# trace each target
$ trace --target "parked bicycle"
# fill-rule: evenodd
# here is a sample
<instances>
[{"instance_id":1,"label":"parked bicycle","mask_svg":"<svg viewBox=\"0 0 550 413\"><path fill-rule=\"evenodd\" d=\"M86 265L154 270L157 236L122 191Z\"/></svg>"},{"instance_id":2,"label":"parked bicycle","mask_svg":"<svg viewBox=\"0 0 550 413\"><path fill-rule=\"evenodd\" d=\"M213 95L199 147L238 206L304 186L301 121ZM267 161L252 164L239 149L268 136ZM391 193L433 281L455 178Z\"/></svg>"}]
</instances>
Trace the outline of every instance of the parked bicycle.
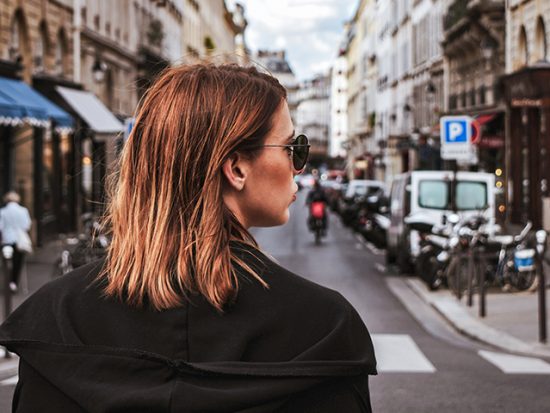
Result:
<instances>
[{"instance_id":1,"label":"parked bicycle","mask_svg":"<svg viewBox=\"0 0 550 413\"><path fill-rule=\"evenodd\" d=\"M68 237L63 239L63 247L59 257L54 264L52 275L54 277L65 275L74 269L92 262L105 256L109 241L108 237L101 232L101 228L99 223L91 213L87 213L81 216L83 231L76 237Z\"/></svg>"}]
</instances>

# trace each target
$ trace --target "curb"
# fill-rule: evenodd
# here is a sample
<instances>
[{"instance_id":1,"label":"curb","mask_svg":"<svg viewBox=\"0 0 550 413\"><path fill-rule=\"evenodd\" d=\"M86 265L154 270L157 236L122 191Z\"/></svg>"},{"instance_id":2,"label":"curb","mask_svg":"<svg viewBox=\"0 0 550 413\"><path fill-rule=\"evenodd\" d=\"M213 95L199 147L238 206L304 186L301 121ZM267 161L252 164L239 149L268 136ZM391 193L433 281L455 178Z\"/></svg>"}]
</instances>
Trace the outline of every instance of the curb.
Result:
<instances>
[{"instance_id":1,"label":"curb","mask_svg":"<svg viewBox=\"0 0 550 413\"><path fill-rule=\"evenodd\" d=\"M489 326L468 314L454 297L437 297L431 294L424 285L421 280L415 279L407 279L406 284L421 298L438 312L456 330L462 334L478 341L508 352L517 353L524 355L550 358L550 349L542 348L535 344L530 344L520 340L504 332Z\"/></svg>"}]
</instances>

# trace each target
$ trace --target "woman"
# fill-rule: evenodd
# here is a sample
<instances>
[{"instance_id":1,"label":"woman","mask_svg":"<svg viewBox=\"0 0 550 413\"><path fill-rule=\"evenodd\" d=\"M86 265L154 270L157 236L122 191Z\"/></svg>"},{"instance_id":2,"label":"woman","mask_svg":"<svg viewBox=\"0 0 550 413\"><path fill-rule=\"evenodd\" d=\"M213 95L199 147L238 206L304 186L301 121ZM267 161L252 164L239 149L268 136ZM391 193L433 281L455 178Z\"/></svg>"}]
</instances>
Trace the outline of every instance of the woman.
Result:
<instances>
[{"instance_id":1,"label":"woman","mask_svg":"<svg viewBox=\"0 0 550 413\"><path fill-rule=\"evenodd\" d=\"M3 199L6 205L0 209L0 239L3 246L8 245L13 247L12 267L11 278L9 283L9 287L12 292L17 292L20 277L23 266L26 253L31 247L28 232L31 227L31 221L29 211L24 206L20 205L20 196L14 191L10 191L5 194Z\"/></svg>"},{"instance_id":2,"label":"woman","mask_svg":"<svg viewBox=\"0 0 550 413\"><path fill-rule=\"evenodd\" d=\"M0 329L0 342L20 355L20 378L14 398L15 411L37 411L90 412L295 412L370 411L367 375L377 373L370 335L357 313L341 295L290 273L262 254L248 230L251 226L273 226L285 223L297 189L292 178L304 168L308 150L307 137L295 136L286 101L285 89L272 77L257 70L230 65L193 65L169 69L150 87L138 111L134 128L126 143L107 215L113 239L106 260L85 266L43 288L12 315Z\"/></svg>"}]
</instances>

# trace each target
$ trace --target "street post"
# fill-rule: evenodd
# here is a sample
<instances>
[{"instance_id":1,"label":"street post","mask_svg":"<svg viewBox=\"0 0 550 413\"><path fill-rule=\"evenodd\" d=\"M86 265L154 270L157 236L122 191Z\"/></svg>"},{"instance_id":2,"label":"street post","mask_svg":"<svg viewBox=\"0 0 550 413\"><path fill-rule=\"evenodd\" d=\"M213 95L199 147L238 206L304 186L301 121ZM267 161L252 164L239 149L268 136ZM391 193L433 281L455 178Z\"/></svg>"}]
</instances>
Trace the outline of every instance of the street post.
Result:
<instances>
[{"instance_id":1,"label":"street post","mask_svg":"<svg viewBox=\"0 0 550 413\"><path fill-rule=\"evenodd\" d=\"M539 340L542 344L547 342L547 330L546 307L546 284L543 260L546 249L547 235L546 231L542 230L538 230L536 233L537 264L539 280L538 289L539 315Z\"/></svg>"},{"instance_id":2,"label":"street post","mask_svg":"<svg viewBox=\"0 0 550 413\"><path fill-rule=\"evenodd\" d=\"M11 273L13 270L13 264L12 260L14 251L13 246L9 245L4 245L1 249L2 260L3 264L4 282L4 320L8 317L12 310L12 292L10 288ZM5 353L5 358L10 358L11 356L8 350L6 348Z\"/></svg>"},{"instance_id":3,"label":"street post","mask_svg":"<svg viewBox=\"0 0 550 413\"><path fill-rule=\"evenodd\" d=\"M478 133L479 128L472 128L473 120L470 116L442 116L440 122L441 158L453 162L453 174L450 186L450 200L452 212L456 214L458 210L456 197L456 193L458 169L458 162L471 163L476 161L476 155L472 144L473 135ZM471 273L472 269L470 263L472 253L468 252L468 290L468 305L471 305L472 287ZM460 300L462 296L461 291L459 272L457 270L457 298Z\"/></svg>"}]
</instances>

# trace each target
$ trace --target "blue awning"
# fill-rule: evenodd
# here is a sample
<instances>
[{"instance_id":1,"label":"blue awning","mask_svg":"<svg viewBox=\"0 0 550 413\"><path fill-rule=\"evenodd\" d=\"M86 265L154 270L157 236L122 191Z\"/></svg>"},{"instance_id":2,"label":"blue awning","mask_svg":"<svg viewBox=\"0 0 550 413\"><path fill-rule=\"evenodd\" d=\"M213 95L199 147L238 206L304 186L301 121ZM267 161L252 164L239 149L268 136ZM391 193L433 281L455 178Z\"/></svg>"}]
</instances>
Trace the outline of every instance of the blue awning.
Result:
<instances>
[{"instance_id":1,"label":"blue awning","mask_svg":"<svg viewBox=\"0 0 550 413\"><path fill-rule=\"evenodd\" d=\"M66 112L22 81L0 77L0 123L15 124L23 122L28 122L34 125L46 126L52 118L55 122L57 127L66 128L71 128L74 122L71 116Z\"/></svg>"}]
</instances>

